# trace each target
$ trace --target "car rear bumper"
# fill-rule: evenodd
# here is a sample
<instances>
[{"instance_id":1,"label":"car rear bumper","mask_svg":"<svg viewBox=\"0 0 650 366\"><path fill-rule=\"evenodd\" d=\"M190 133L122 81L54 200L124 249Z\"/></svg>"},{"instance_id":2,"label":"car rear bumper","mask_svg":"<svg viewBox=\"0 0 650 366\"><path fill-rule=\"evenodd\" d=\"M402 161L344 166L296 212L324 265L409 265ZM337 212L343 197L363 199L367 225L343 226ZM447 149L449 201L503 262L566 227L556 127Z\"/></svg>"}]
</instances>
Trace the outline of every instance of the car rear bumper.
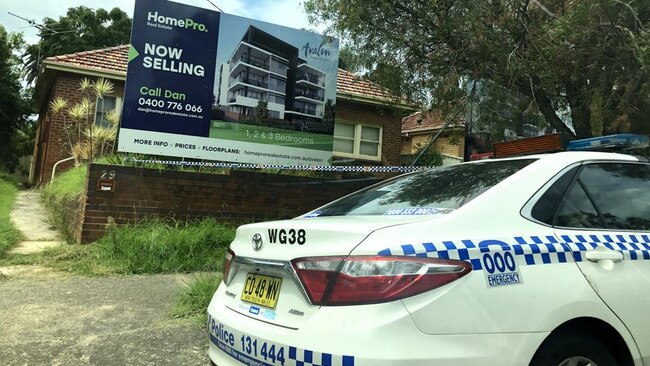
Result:
<instances>
[{"instance_id":1,"label":"car rear bumper","mask_svg":"<svg viewBox=\"0 0 650 366\"><path fill-rule=\"evenodd\" d=\"M299 329L291 329L270 324L241 314L226 307L218 294L224 290L222 285L208 308L209 357L213 363L219 366L234 366L249 365L262 366L273 365L292 366L296 365L345 366L371 365L375 366L390 365L428 366L435 365L511 365L528 364L537 347L549 333L460 334L456 335L427 335L418 330L400 302L374 305L338 307L323 307Z\"/></svg>"}]
</instances>

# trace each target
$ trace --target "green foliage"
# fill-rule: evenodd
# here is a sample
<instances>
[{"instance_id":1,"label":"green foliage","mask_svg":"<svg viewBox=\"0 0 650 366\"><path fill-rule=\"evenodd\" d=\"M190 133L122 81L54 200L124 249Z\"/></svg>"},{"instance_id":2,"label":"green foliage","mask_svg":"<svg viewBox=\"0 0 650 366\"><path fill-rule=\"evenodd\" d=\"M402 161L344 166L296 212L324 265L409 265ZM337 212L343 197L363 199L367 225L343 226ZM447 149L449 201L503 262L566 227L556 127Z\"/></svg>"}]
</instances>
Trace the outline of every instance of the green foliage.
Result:
<instances>
[{"instance_id":1,"label":"green foliage","mask_svg":"<svg viewBox=\"0 0 650 366\"><path fill-rule=\"evenodd\" d=\"M364 72L364 66L367 62L363 54L356 53L350 46L344 44L340 47L339 54L339 68L350 72L354 74L358 74Z\"/></svg>"},{"instance_id":2,"label":"green foliage","mask_svg":"<svg viewBox=\"0 0 650 366\"><path fill-rule=\"evenodd\" d=\"M18 164L18 159L24 151L17 151L16 140L16 131L27 128L29 124L27 117L30 112L29 98L23 93L20 82L20 74L18 70L19 61L13 53L22 48L24 42L21 35L7 32L4 27L0 25L0 145L0 170L14 171Z\"/></svg>"},{"instance_id":3,"label":"green foliage","mask_svg":"<svg viewBox=\"0 0 650 366\"><path fill-rule=\"evenodd\" d=\"M139 224L111 227L108 235L92 244L86 245L65 245L49 249L34 259L34 263L51 266L62 270L75 272L84 275L164 273L185 273L197 271L216 271L221 269L224 254L227 247L233 239L235 230L230 226L222 224L213 219L206 219L195 222L168 222L156 219L145 221Z\"/></svg>"},{"instance_id":4,"label":"green foliage","mask_svg":"<svg viewBox=\"0 0 650 366\"><path fill-rule=\"evenodd\" d=\"M196 223L175 221L170 223L159 220L148 221L141 224L115 227L103 238L96 243L98 256L103 260L114 264L118 272L127 274L136 273L164 273L202 271L213 271L221 268L221 260L227 247L234 238L234 229L229 226L225 226L212 219L206 219Z\"/></svg>"},{"instance_id":5,"label":"green foliage","mask_svg":"<svg viewBox=\"0 0 650 366\"><path fill-rule=\"evenodd\" d=\"M78 209L78 205L75 205L75 201L81 200L84 193L86 181L87 171L87 165L83 165L75 167L56 176L52 182L43 188L41 194L44 203L49 212L50 220L60 233L62 233L67 240L71 242L73 238L71 234L68 230L66 219L69 210Z\"/></svg>"},{"instance_id":6,"label":"green foliage","mask_svg":"<svg viewBox=\"0 0 650 366\"><path fill-rule=\"evenodd\" d=\"M424 145L422 146L418 146L417 151L413 156L413 158L420 157L418 161L413 165L418 166L441 166L443 162L443 158L442 154L437 151L432 147L429 147L425 152L424 150L428 146ZM419 155L422 154L422 156Z\"/></svg>"},{"instance_id":7,"label":"green foliage","mask_svg":"<svg viewBox=\"0 0 650 366\"><path fill-rule=\"evenodd\" d=\"M84 192L86 177L88 169L86 165L80 165L82 166L75 167L56 176L52 182L45 187L42 192L45 200L55 202L59 200L74 198L81 196Z\"/></svg>"},{"instance_id":8,"label":"green foliage","mask_svg":"<svg viewBox=\"0 0 650 366\"><path fill-rule=\"evenodd\" d=\"M204 325L207 320L207 308L211 299L220 283L222 278L221 274L208 274L204 275L199 275L194 277L193 281L186 284L183 290L177 298L171 313L173 317L183 317L201 315L200 320Z\"/></svg>"},{"instance_id":9,"label":"green foliage","mask_svg":"<svg viewBox=\"0 0 650 366\"><path fill-rule=\"evenodd\" d=\"M23 55L23 60L25 64L25 73L26 79L30 83L36 79L40 62L47 57L126 44L130 41L131 20L125 12L118 8L114 8L109 11L102 9L94 10L83 6L68 8L67 14L57 20L47 17L42 20L43 27L38 34L42 38L39 43L29 46Z\"/></svg>"},{"instance_id":10,"label":"green foliage","mask_svg":"<svg viewBox=\"0 0 650 366\"><path fill-rule=\"evenodd\" d=\"M4 257L6 251L10 249L22 239L21 233L15 228L10 219L10 215L15 199L17 192L17 190L15 186L0 179L0 258Z\"/></svg>"},{"instance_id":11,"label":"green foliage","mask_svg":"<svg viewBox=\"0 0 650 366\"><path fill-rule=\"evenodd\" d=\"M255 110L254 120L257 125L264 125L267 120L269 117L268 102L261 100L259 100Z\"/></svg>"},{"instance_id":12,"label":"green foliage","mask_svg":"<svg viewBox=\"0 0 650 366\"><path fill-rule=\"evenodd\" d=\"M0 171L0 181L4 181L4 183L8 183L12 185L17 187L20 186L21 182L16 176L5 172Z\"/></svg>"},{"instance_id":13,"label":"green foliage","mask_svg":"<svg viewBox=\"0 0 650 366\"><path fill-rule=\"evenodd\" d=\"M334 130L335 120L336 109L336 105L333 103L332 99L327 99L324 106L323 125L325 130L330 132Z\"/></svg>"},{"instance_id":14,"label":"green foliage","mask_svg":"<svg viewBox=\"0 0 650 366\"><path fill-rule=\"evenodd\" d=\"M475 82L489 83L509 92L515 100L521 95L527 98L530 107L512 106L518 112L540 113L553 128L569 136L575 136L565 122L564 113L570 114L576 137L588 137L602 129L602 134L628 131L642 133L650 132L646 117L650 109L650 81L648 73L650 62L650 12L647 1L626 2L617 0L575 1L552 0L542 1L499 0L495 1L449 0L416 1L306 0L305 7L313 22L326 21L332 24L330 31L340 37L363 62L362 68L368 76L388 88L397 96L405 95L414 100L449 113L448 108L467 105L467 87Z\"/></svg>"}]
</instances>

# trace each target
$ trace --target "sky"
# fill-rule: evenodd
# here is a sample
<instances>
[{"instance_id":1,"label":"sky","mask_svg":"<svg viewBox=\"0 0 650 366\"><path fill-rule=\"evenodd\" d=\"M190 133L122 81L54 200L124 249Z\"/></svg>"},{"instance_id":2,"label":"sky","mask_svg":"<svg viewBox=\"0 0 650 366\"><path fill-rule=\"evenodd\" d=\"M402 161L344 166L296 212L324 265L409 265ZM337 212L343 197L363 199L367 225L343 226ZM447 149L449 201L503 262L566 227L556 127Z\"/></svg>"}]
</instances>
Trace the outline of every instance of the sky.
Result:
<instances>
[{"instance_id":1,"label":"sky","mask_svg":"<svg viewBox=\"0 0 650 366\"><path fill-rule=\"evenodd\" d=\"M109 10L115 7L122 9L132 18L135 0L0 0L0 23L10 32L22 32L26 41L31 44L38 42L37 29L29 26L28 22L8 14L10 12L39 23L46 17L56 19L65 14L70 7L84 6L95 9L102 8ZM309 24L306 14L303 9L303 0L209 0L224 12L230 14L237 15L299 29L304 28L324 31L324 26L313 26ZM218 10L207 0L177 0L177 2L213 10Z\"/></svg>"}]
</instances>

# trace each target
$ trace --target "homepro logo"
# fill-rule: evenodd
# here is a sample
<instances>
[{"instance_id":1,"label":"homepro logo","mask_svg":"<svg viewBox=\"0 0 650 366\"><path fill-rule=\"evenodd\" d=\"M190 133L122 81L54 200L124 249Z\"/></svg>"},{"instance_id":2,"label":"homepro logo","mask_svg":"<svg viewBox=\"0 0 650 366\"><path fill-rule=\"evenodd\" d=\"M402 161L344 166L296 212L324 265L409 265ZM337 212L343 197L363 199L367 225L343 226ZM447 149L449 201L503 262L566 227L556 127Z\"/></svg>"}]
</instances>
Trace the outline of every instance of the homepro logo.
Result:
<instances>
[{"instance_id":1,"label":"homepro logo","mask_svg":"<svg viewBox=\"0 0 650 366\"><path fill-rule=\"evenodd\" d=\"M161 15L156 11L154 12L148 12L147 19L147 25L160 28L171 30L172 27L181 28L203 32L209 32L205 24L199 23L190 18L180 19L172 17Z\"/></svg>"}]
</instances>

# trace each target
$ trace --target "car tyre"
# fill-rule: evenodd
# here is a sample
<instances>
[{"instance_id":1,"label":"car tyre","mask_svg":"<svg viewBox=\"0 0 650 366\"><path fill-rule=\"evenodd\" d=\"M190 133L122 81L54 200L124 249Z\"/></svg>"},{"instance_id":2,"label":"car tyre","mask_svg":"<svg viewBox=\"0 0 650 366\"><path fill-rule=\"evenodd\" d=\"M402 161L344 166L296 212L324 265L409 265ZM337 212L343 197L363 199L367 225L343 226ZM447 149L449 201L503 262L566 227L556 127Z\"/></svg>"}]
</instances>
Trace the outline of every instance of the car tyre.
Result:
<instances>
[{"instance_id":1,"label":"car tyre","mask_svg":"<svg viewBox=\"0 0 650 366\"><path fill-rule=\"evenodd\" d=\"M550 337L545 340L535 354L529 366L615 366L617 363L609 348L602 341L588 333L584 332L575 332L573 333L561 333Z\"/></svg>"}]
</instances>

